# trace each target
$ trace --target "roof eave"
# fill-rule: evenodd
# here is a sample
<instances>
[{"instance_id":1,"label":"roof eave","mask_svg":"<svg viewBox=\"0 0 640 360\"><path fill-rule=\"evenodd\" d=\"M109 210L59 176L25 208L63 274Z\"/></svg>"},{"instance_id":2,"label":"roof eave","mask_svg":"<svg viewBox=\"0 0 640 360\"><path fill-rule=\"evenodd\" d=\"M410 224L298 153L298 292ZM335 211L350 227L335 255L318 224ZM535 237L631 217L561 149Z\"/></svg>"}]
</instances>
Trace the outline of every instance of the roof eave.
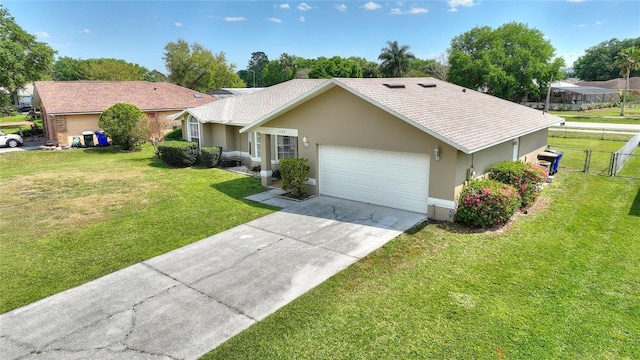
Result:
<instances>
[{"instance_id":1,"label":"roof eave","mask_svg":"<svg viewBox=\"0 0 640 360\"><path fill-rule=\"evenodd\" d=\"M259 118L253 122L245 126L238 131L241 133L248 132L258 127L309 100L327 91L336 85L334 79L330 79L311 90L269 113Z\"/></svg>"}]
</instances>

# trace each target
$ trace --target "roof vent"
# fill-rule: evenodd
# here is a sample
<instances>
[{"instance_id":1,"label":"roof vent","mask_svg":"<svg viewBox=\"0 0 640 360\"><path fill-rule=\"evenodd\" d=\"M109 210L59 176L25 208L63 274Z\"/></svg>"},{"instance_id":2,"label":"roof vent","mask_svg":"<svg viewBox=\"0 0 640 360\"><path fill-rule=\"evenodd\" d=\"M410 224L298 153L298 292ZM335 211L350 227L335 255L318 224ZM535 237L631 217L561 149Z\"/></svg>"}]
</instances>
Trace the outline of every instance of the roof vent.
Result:
<instances>
[{"instance_id":1,"label":"roof vent","mask_svg":"<svg viewBox=\"0 0 640 360\"><path fill-rule=\"evenodd\" d=\"M196 98L201 98L203 97L202 94L199 93L195 93L192 95Z\"/></svg>"},{"instance_id":2,"label":"roof vent","mask_svg":"<svg viewBox=\"0 0 640 360\"><path fill-rule=\"evenodd\" d=\"M389 88L394 89L401 88L405 88L405 86L404 84L396 83L384 83L383 85Z\"/></svg>"},{"instance_id":3,"label":"roof vent","mask_svg":"<svg viewBox=\"0 0 640 360\"><path fill-rule=\"evenodd\" d=\"M436 84L434 83L420 83L417 85L419 85L424 88L435 88L436 86Z\"/></svg>"}]
</instances>

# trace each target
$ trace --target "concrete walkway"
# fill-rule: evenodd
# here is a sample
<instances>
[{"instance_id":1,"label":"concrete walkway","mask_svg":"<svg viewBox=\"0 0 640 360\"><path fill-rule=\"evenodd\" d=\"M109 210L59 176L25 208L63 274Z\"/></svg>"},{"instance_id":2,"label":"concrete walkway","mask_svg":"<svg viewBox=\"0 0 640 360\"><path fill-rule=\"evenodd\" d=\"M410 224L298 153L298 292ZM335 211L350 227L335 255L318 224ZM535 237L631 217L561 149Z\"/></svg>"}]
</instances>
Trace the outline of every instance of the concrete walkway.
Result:
<instances>
[{"instance_id":1,"label":"concrete walkway","mask_svg":"<svg viewBox=\"0 0 640 360\"><path fill-rule=\"evenodd\" d=\"M423 219L425 215L321 196L300 203L277 198L278 191L255 195L253 199L266 203L280 203L284 209L221 233L7 313L0 315L0 358L5 359L195 359L262 319L386 243Z\"/></svg>"}]
</instances>

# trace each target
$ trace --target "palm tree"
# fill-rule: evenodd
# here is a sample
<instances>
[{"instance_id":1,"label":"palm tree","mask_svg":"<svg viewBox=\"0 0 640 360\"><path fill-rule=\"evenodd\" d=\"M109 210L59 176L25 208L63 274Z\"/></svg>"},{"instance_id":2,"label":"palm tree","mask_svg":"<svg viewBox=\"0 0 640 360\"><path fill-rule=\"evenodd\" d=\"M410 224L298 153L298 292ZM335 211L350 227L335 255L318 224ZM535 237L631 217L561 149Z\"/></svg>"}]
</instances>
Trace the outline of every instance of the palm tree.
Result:
<instances>
[{"instance_id":1,"label":"palm tree","mask_svg":"<svg viewBox=\"0 0 640 360\"><path fill-rule=\"evenodd\" d=\"M631 48L624 49L619 52L615 59L615 63L620 69L620 75L624 76L625 80L625 87L623 93L623 100L621 108L620 117L625 115L624 109L625 111L626 98L629 81L630 73L635 70L640 69L640 49L633 47L629 47Z\"/></svg>"},{"instance_id":2,"label":"palm tree","mask_svg":"<svg viewBox=\"0 0 640 360\"><path fill-rule=\"evenodd\" d=\"M381 62L380 69L384 77L402 77L404 72L407 70L409 62L416 57L412 53L408 51L410 47L406 45L399 46L397 41L386 41L387 46L382 49L378 59L383 61Z\"/></svg>"}]
</instances>

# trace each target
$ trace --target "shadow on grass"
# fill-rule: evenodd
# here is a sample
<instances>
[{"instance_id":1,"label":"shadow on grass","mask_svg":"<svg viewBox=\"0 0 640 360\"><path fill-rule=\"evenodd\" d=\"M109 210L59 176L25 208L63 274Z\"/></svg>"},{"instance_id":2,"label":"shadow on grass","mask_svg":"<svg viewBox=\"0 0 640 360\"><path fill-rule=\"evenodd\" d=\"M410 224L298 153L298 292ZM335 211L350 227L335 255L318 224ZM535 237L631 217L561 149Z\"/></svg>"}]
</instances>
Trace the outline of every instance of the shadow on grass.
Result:
<instances>
[{"instance_id":1,"label":"shadow on grass","mask_svg":"<svg viewBox=\"0 0 640 360\"><path fill-rule=\"evenodd\" d=\"M629 213L629 215L636 216L640 216L640 188L639 188L635 198L631 206Z\"/></svg>"},{"instance_id":2,"label":"shadow on grass","mask_svg":"<svg viewBox=\"0 0 640 360\"><path fill-rule=\"evenodd\" d=\"M259 181L251 177L242 177L234 179L216 183L209 185L214 189L230 197L257 208L268 209L278 209L280 208L245 199L245 197L264 191L259 182ZM205 170L210 168L201 168Z\"/></svg>"}]
</instances>

